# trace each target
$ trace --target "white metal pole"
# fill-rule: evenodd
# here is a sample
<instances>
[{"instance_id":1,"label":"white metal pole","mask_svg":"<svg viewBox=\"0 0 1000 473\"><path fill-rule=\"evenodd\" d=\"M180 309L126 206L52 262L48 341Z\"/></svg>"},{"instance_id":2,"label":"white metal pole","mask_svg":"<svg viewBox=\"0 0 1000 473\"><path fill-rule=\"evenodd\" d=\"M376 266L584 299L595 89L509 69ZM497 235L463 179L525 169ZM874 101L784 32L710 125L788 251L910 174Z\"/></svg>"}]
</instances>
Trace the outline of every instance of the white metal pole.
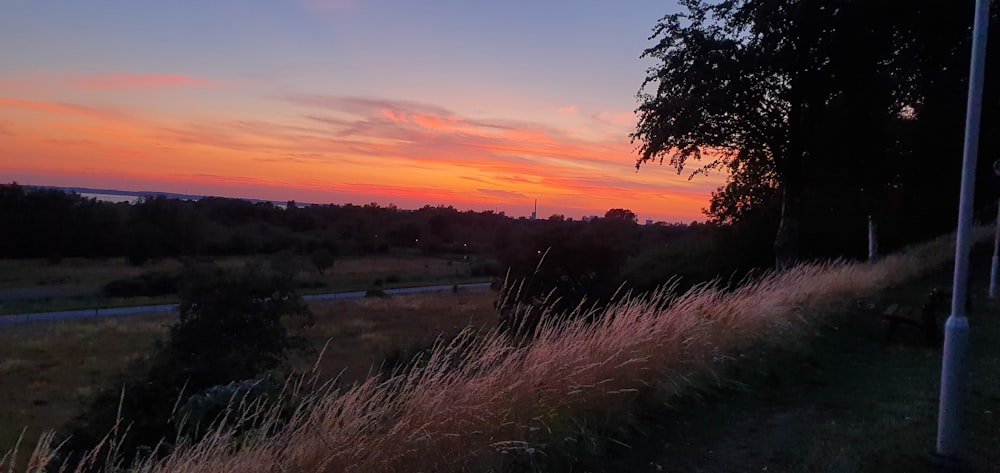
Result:
<instances>
[{"instance_id":1,"label":"white metal pole","mask_svg":"<svg viewBox=\"0 0 1000 473\"><path fill-rule=\"evenodd\" d=\"M969 327L965 312L967 288L972 213L981 111L981 103L989 13L989 0L976 0L974 23L963 159L951 311L945 326L945 337L943 354L936 454L945 459L957 459L959 451L961 410L967 375L965 363L968 349Z\"/></svg>"},{"instance_id":2,"label":"white metal pole","mask_svg":"<svg viewBox=\"0 0 1000 473\"><path fill-rule=\"evenodd\" d=\"M989 299L996 299L996 293L998 270L1000 267L1000 200L998 200L998 206L997 219L995 227L994 250L991 263L991 267L989 291Z\"/></svg>"},{"instance_id":3,"label":"white metal pole","mask_svg":"<svg viewBox=\"0 0 1000 473\"><path fill-rule=\"evenodd\" d=\"M878 253L877 225L872 215L868 215L868 262L873 263L877 261L879 256Z\"/></svg>"}]
</instances>

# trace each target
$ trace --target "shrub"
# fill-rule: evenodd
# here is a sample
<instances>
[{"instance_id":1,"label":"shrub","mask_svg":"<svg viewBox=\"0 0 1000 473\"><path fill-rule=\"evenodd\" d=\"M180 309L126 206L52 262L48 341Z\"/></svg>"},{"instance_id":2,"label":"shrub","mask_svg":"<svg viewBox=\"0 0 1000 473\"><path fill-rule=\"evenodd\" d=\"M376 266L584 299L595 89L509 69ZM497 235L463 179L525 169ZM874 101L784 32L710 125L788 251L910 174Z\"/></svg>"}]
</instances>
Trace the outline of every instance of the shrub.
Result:
<instances>
[{"instance_id":1,"label":"shrub","mask_svg":"<svg viewBox=\"0 0 1000 473\"><path fill-rule=\"evenodd\" d=\"M281 320L290 316L306 316L306 322L310 320L307 308L296 290L291 276L256 266L249 266L237 271L208 266L190 268L184 275L179 321L170 328L168 342L158 345L154 353L136 362L111 386L98 393L94 402L67 426L68 439L65 449L78 452L95 448L109 431L121 437L116 445L118 455L131 459L140 449L158 445L163 438L174 440L180 433L167 421L173 417L173 408L194 393L200 393L214 386L227 384L234 380L251 379L266 371L284 368L284 361L289 350L305 347L303 340L288 334ZM68 458L70 468L81 458L77 456ZM170 450L170 444L163 444L160 450Z\"/></svg>"},{"instance_id":2,"label":"shrub","mask_svg":"<svg viewBox=\"0 0 1000 473\"><path fill-rule=\"evenodd\" d=\"M283 376L273 372L269 372L258 378L231 382L227 384L213 386L189 397L183 404L179 406L173 416L173 428L183 436L196 441L213 427L224 421L223 417L227 415L231 417L243 417L247 410L259 407L268 400L277 400L284 383ZM250 422L243 430L258 427L261 422ZM240 412L228 412L235 410ZM259 421L263 419L253 419Z\"/></svg>"},{"instance_id":3,"label":"shrub","mask_svg":"<svg viewBox=\"0 0 1000 473\"><path fill-rule=\"evenodd\" d=\"M310 259L313 264L321 275L334 264L334 255L331 250L324 248L313 251L310 255Z\"/></svg>"}]
</instances>

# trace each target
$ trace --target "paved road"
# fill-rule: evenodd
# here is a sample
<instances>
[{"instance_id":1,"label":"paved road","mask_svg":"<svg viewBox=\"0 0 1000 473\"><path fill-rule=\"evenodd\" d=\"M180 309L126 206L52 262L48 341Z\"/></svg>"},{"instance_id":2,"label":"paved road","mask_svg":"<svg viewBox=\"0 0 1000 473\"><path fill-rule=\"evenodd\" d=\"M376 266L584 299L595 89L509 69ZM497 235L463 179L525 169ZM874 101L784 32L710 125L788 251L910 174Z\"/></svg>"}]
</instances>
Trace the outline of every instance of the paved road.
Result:
<instances>
[{"instance_id":1,"label":"paved road","mask_svg":"<svg viewBox=\"0 0 1000 473\"><path fill-rule=\"evenodd\" d=\"M24 323L35 322L79 319L101 317L111 317L155 314L172 312L176 310L177 304L156 305L94 309L37 313L4 315L0 315L0 327ZM384 289L385 295L399 295L438 292L453 291L454 285L436 285L428 286ZM307 301L338 300L365 298L366 291L307 295L302 297ZM491 283L470 283L457 285L460 290L480 290L489 288Z\"/></svg>"}]
</instances>

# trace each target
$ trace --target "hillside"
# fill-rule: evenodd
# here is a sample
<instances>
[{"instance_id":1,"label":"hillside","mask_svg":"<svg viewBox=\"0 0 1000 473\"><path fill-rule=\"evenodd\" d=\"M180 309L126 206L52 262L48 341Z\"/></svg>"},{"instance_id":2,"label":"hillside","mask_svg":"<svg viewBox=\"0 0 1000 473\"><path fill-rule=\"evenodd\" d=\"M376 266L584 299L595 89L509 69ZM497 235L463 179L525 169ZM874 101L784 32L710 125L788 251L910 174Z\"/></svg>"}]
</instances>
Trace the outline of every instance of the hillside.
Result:
<instances>
[{"instance_id":1,"label":"hillside","mask_svg":"<svg viewBox=\"0 0 1000 473\"><path fill-rule=\"evenodd\" d=\"M387 378L374 376L341 390L329 385L304 397L292 411L254 406L216 428L216 433L193 445L180 444L161 460L137 466L139 471L201 472L252 471L762 471L918 471L932 447L939 355L907 333L886 345L879 315L886 304L921 304L929 288L946 283L952 237L943 237L873 264L839 262L802 265L785 272L760 274L732 290L704 284L676 296L667 287L655 293L630 297L601 313L566 321L549 315L528 344L500 334L466 333L426 354L418 363ZM995 378L974 388L969 407L970 463L988 468L995 464L996 423L993 419L998 392ZM977 359L976 372L996 373L998 353L987 350ZM996 325L983 324L984 331L974 333L978 348L997 333ZM976 299L975 314L989 313L993 306ZM988 236L989 229L979 228L979 237ZM39 450L42 467L47 453Z\"/></svg>"}]
</instances>

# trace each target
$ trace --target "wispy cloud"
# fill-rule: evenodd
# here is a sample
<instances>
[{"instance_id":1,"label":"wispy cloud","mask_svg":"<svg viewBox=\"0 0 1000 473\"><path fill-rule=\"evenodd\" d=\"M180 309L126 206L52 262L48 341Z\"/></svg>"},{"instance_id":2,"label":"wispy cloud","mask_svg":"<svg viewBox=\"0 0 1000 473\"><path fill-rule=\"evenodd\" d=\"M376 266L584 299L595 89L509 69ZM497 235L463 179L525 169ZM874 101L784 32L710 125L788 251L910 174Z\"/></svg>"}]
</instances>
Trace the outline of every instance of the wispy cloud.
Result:
<instances>
[{"instance_id":1,"label":"wispy cloud","mask_svg":"<svg viewBox=\"0 0 1000 473\"><path fill-rule=\"evenodd\" d=\"M82 139L48 139L43 142L50 144L58 146L69 146L73 147L80 146L86 146L94 144L94 141L90 140Z\"/></svg>"},{"instance_id":2,"label":"wispy cloud","mask_svg":"<svg viewBox=\"0 0 1000 473\"><path fill-rule=\"evenodd\" d=\"M185 175L183 174L177 176L185 179L206 180L225 184L258 185L273 184L273 182L263 179L230 175L222 175L202 173Z\"/></svg>"},{"instance_id":3,"label":"wispy cloud","mask_svg":"<svg viewBox=\"0 0 1000 473\"><path fill-rule=\"evenodd\" d=\"M68 82L78 87L94 90L117 90L140 89L176 88L204 87L213 84L209 80L185 75L173 74L97 74L92 75L69 78Z\"/></svg>"},{"instance_id":4,"label":"wispy cloud","mask_svg":"<svg viewBox=\"0 0 1000 473\"><path fill-rule=\"evenodd\" d=\"M444 108L419 102L315 95L295 95L281 98L286 102L311 109L323 109L326 114L306 113L307 119L329 126L329 132L340 138L366 143L383 152L392 152L397 156L425 159L449 160L462 163L474 162L480 157L523 164L527 161L565 159L576 163L564 162L560 165L578 166L588 161L609 162L610 155L630 154L630 147L623 135L615 141L595 142L572 137L557 129L536 123L501 120L472 119L458 115Z\"/></svg>"},{"instance_id":5,"label":"wispy cloud","mask_svg":"<svg viewBox=\"0 0 1000 473\"><path fill-rule=\"evenodd\" d=\"M504 190L496 189L484 189L480 188L476 190L480 193L491 196L496 197L507 199L525 199L527 198L525 194L518 192L513 192Z\"/></svg>"},{"instance_id":6,"label":"wispy cloud","mask_svg":"<svg viewBox=\"0 0 1000 473\"><path fill-rule=\"evenodd\" d=\"M5 76L0 77L0 89L6 90L10 94L21 92L33 93L64 92L68 90L101 91L113 92L118 91L188 88L200 88L220 86L231 82L180 74L105 73L71 74L59 72L52 73Z\"/></svg>"},{"instance_id":7,"label":"wispy cloud","mask_svg":"<svg viewBox=\"0 0 1000 473\"><path fill-rule=\"evenodd\" d=\"M0 97L0 107L4 107L36 112L59 115L66 115L79 116L104 120L122 120L127 119L127 115L121 112L109 109L99 108L80 105L70 103L56 102L35 101L4 97Z\"/></svg>"},{"instance_id":8,"label":"wispy cloud","mask_svg":"<svg viewBox=\"0 0 1000 473\"><path fill-rule=\"evenodd\" d=\"M558 108L558 113L562 115L577 115L579 112L579 107L576 105L571 105L567 106Z\"/></svg>"},{"instance_id":9,"label":"wispy cloud","mask_svg":"<svg viewBox=\"0 0 1000 473\"><path fill-rule=\"evenodd\" d=\"M636 118L634 112L621 112L604 111L591 114L591 118L596 121L603 123L621 126L622 125L631 125L635 123Z\"/></svg>"}]
</instances>

